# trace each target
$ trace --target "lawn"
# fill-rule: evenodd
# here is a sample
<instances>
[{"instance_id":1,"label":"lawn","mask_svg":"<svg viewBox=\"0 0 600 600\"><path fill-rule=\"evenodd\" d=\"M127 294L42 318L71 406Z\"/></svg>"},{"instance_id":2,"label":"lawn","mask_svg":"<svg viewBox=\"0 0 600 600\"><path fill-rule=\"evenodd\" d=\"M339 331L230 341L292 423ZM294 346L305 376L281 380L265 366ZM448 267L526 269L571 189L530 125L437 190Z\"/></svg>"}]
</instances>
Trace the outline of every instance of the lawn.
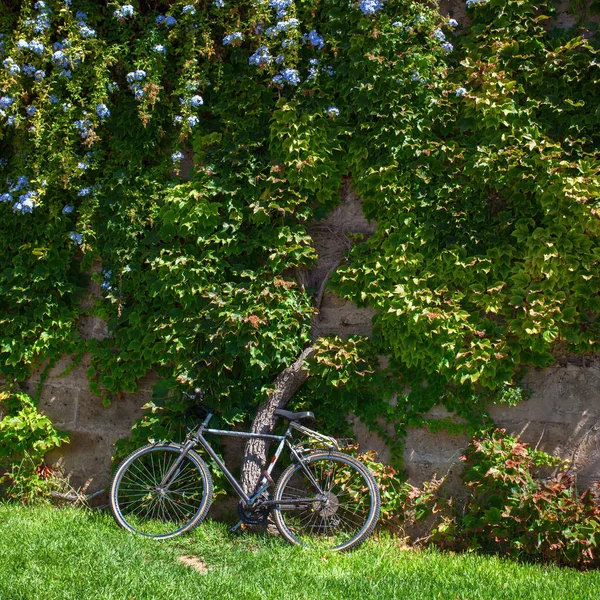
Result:
<instances>
[{"instance_id":1,"label":"lawn","mask_svg":"<svg viewBox=\"0 0 600 600\"><path fill-rule=\"evenodd\" d=\"M456 555L431 551L405 550L388 537L372 540L350 554L323 553L290 546L277 537L246 533L230 536L224 523L206 522L189 535L170 541L160 542L139 538L119 529L109 515L80 509L58 509L45 506L27 507L0 504L0 600L7 600L177 600L212 598L216 600L375 599L491 599L596 600L600 594L600 572L580 573L569 569L523 564L475 554Z\"/></svg>"}]
</instances>

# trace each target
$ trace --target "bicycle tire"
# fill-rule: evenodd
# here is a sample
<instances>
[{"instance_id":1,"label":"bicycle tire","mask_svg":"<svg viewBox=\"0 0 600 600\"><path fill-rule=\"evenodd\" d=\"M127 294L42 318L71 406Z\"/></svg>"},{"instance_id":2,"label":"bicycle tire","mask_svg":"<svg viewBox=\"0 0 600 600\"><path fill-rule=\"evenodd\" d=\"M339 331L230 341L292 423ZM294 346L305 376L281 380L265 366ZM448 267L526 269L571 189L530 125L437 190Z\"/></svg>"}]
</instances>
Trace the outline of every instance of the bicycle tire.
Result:
<instances>
[{"instance_id":1,"label":"bicycle tire","mask_svg":"<svg viewBox=\"0 0 600 600\"><path fill-rule=\"evenodd\" d=\"M136 534L157 539L167 539L189 531L201 523L206 516L212 500L213 486L212 479L206 464L196 452L190 450L173 478L168 490L160 490L159 483L170 467L181 454L182 445L174 443L147 444L133 452L121 462L114 475L110 485L109 500L111 511L117 523L122 527Z\"/></svg>"},{"instance_id":2,"label":"bicycle tire","mask_svg":"<svg viewBox=\"0 0 600 600\"><path fill-rule=\"evenodd\" d=\"M379 515L381 502L378 486L371 472L359 461L343 453L322 451L313 453L302 460L326 494L320 498L299 462L292 464L285 470L277 481L273 495L275 501L307 497L316 499L299 506L276 505L273 511L273 518L280 533L289 543L338 551L351 550L363 542L374 531ZM346 500L339 501L346 495Z\"/></svg>"}]
</instances>

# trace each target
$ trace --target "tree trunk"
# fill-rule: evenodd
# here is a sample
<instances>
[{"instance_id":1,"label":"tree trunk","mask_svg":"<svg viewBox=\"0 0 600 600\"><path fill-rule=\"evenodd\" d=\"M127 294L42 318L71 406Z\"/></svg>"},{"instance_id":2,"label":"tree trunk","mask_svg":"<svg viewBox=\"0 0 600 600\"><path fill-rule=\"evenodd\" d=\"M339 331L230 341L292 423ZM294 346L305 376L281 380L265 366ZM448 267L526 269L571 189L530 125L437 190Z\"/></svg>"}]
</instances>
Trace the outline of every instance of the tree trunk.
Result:
<instances>
[{"instance_id":1,"label":"tree trunk","mask_svg":"<svg viewBox=\"0 0 600 600\"><path fill-rule=\"evenodd\" d=\"M314 347L309 345L300 355L295 362L280 373L274 381L275 390L270 394L268 400L259 408L251 428L251 433L271 433L275 424L275 410L284 408L292 397L305 381L308 375L304 368L304 361L314 355ZM241 483L244 490L248 495L252 495L255 491L260 480L266 464L269 445L268 440L254 438L248 440L245 447L241 478Z\"/></svg>"}]
</instances>

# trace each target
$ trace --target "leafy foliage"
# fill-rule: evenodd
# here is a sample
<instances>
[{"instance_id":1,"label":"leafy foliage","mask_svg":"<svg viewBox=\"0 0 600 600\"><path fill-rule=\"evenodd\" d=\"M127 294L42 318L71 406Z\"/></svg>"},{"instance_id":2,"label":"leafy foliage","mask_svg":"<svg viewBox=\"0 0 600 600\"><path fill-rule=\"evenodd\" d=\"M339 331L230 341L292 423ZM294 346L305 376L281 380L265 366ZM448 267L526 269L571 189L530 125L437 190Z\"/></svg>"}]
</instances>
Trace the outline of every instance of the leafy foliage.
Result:
<instances>
[{"instance_id":1,"label":"leafy foliage","mask_svg":"<svg viewBox=\"0 0 600 600\"><path fill-rule=\"evenodd\" d=\"M446 524L441 528L446 542L458 547L479 548L515 557L552 562L583 568L597 567L600 562L600 506L594 502L591 490L578 494L572 477L563 472L545 482L534 478L533 471L536 466L561 464L560 460L530 448L525 444L507 435L503 429L474 436L466 451L463 479L472 492L471 500L465 507L465 514L454 529Z\"/></svg>"},{"instance_id":2,"label":"leafy foliage","mask_svg":"<svg viewBox=\"0 0 600 600\"><path fill-rule=\"evenodd\" d=\"M347 426L342 415L351 410L373 428L394 422L394 438L440 400L474 426L485 419L485 401L514 400L519 373L529 365L545 366L561 353L596 351L600 284L598 260L598 68L596 43L573 31L546 31L541 4L528 0L471 2L473 22L462 30L432 7L415 2L328 0L285 2L112 2L50 1L11 3L0 19L0 217L0 373L11 381L25 380L34 364L69 353L93 355L89 375L94 389L109 401L123 391L135 391L140 378L153 369L169 389L200 382L231 423L245 416L267 396L269 380L310 342L311 296L295 282L294 270L310 266L316 257L306 226L336 206L341 179L350 173L368 218L378 221L377 233L354 246L349 260L334 276L335 289L346 298L378 309L373 340L326 341L311 368L311 384L297 402L321 406L338 430ZM78 331L82 318L90 314L106 319L110 336L102 340L84 340ZM81 302L97 264L103 270L92 276L103 298L92 305ZM391 355L389 367L381 371L376 356Z\"/></svg>"},{"instance_id":3,"label":"leafy foliage","mask_svg":"<svg viewBox=\"0 0 600 600\"><path fill-rule=\"evenodd\" d=\"M17 498L21 500L31 501L43 494L45 490L43 464L45 453L69 441L65 435L56 431L49 419L37 411L35 404L27 394L2 391L0 395L0 408L5 416L0 422L0 486L6 498Z\"/></svg>"}]
</instances>

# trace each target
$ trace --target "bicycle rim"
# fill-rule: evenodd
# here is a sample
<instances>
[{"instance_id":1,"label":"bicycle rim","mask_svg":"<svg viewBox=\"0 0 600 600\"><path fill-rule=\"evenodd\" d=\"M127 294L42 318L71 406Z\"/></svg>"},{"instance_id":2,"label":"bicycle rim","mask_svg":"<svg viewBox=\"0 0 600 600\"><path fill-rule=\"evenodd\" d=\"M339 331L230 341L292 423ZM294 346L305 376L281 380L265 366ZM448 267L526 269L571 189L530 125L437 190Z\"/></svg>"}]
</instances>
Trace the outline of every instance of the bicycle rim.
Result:
<instances>
[{"instance_id":1,"label":"bicycle rim","mask_svg":"<svg viewBox=\"0 0 600 600\"><path fill-rule=\"evenodd\" d=\"M299 505L278 505L274 512L275 522L281 534L292 543L325 549L346 550L355 547L367 538L374 528L379 514L380 503L377 485L372 475L366 468L351 457L336 453L325 453L308 457L305 461L305 466L319 485L324 494L319 493L300 464L289 466L277 484L274 496L276 500L292 500L296 498L307 498L311 500Z\"/></svg>"},{"instance_id":2,"label":"bicycle rim","mask_svg":"<svg viewBox=\"0 0 600 600\"><path fill-rule=\"evenodd\" d=\"M207 513L212 494L212 484L206 467L201 459L194 453L188 453L166 487L161 487L161 482L181 453L179 445L162 445L141 448L126 459L116 471L111 488L110 501L113 514L120 525L137 534L162 539L175 536L191 529L199 523Z\"/></svg>"}]
</instances>

